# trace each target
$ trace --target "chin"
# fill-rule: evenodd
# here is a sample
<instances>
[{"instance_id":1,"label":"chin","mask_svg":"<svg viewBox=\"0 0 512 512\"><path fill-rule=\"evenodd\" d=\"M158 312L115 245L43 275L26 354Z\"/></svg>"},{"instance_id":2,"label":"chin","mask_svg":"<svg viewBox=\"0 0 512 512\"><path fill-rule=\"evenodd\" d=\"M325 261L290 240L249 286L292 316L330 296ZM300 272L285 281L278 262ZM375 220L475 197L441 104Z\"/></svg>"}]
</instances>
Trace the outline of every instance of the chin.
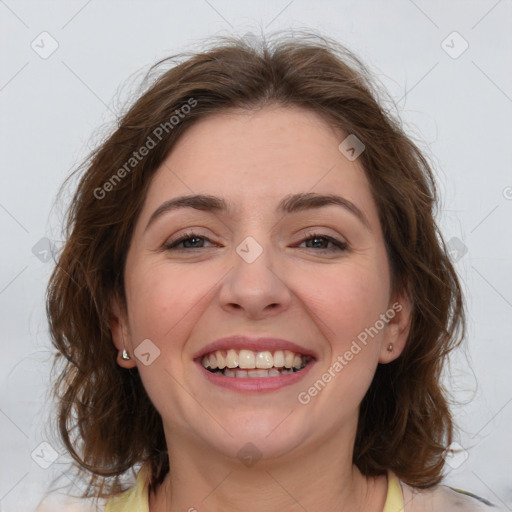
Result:
<instances>
[{"instance_id":1,"label":"chin","mask_svg":"<svg viewBox=\"0 0 512 512\"><path fill-rule=\"evenodd\" d=\"M288 422L282 422L286 415L275 413L264 415L254 415L244 416L243 421L239 417L223 424L227 432L220 428L221 437L211 438L211 431L204 437L204 441L210 444L228 456L242 460L245 455L254 458L270 459L284 456L303 444L307 436L305 430L297 425L292 425Z\"/></svg>"}]
</instances>

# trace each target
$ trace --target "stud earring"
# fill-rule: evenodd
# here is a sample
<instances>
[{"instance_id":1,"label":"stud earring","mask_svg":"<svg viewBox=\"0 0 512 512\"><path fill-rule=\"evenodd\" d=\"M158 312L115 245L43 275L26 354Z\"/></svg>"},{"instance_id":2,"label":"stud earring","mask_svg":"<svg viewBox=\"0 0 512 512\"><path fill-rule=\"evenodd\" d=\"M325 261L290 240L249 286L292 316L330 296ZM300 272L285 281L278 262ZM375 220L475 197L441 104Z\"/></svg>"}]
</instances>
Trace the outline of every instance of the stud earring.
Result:
<instances>
[{"instance_id":1,"label":"stud earring","mask_svg":"<svg viewBox=\"0 0 512 512\"><path fill-rule=\"evenodd\" d=\"M127 351L126 352L124 337L123 335L123 344L122 359L126 361L129 360L131 360L131 358Z\"/></svg>"},{"instance_id":2,"label":"stud earring","mask_svg":"<svg viewBox=\"0 0 512 512\"><path fill-rule=\"evenodd\" d=\"M394 351L393 350L393 344L390 343L388 347L387 346L387 351L390 352Z\"/></svg>"}]
</instances>

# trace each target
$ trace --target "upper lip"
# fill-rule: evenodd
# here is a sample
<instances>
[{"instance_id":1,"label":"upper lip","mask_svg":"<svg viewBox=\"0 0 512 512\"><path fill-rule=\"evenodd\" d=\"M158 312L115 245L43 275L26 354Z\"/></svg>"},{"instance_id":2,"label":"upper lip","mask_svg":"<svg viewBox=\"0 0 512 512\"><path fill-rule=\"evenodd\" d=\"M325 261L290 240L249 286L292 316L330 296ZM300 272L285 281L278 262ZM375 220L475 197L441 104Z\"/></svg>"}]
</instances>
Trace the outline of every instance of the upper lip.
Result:
<instances>
[{"instance_id":1,"label":"upper lip","mask_svg":"<svg viewBox=\"0 0 512 512\"><path fill-rule=\"evenodd\" d=\"M200 358L205 355L218 350L226 350L231 349L240 350L245 349L257 352L264 351L269 351L273 352L279 350L286 350L303 355L307 355L316 359L315 353L311 350L301 346L298 344L284 339L267 337L250 337L242 335L235 335L218 339L201 348L194 356L194 359Z\"/></svg>"}]
</instances>

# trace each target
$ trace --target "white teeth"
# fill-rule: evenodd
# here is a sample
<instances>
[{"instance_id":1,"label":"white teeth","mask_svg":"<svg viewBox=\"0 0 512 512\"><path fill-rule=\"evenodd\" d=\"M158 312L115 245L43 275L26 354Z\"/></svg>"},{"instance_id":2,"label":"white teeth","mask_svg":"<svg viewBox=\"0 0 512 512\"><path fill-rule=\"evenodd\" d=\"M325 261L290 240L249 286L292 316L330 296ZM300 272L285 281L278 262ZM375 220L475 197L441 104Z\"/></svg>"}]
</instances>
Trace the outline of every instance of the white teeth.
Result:
<instances>
[{"instance_id":1,"label":"white teeth","mask_svg":"<svg viewBox=\"0 0 512 512\"><path fill-rule=\"evenodd\" d=\"M292 368L295 355L294 353L287 350L286 350L284 354L285 358L285 365L283 365L287 368Z\"/></svg>"},{"instance_id":2,"label":"white teeth","mask_svg":"<svg viewBox=\"0 0 512 512\"><path fill-rule=\"evenodd\" d=\"M302 367L302 357L301 357L296 354L293 360L293 367L299 369ZM210 358L210 364L211 362L211 356Z\"/></svg>"},{"instance_id":3,"label":"white teeth","mask_svg":"<svg viewBox=\"0 0 512 512\"><path fill-rule=\"evenodd\" d=\"M229 368L236 368L238 365L238 356L237 352L233 349L227 350L226 365Z\"/></svg>"},{"instance_id":4,"label":"white teeth","mask_svg":"<svg viewBox=\"0 0 512 512\"><path fill-rule=\"evenodd\" d=\"M238 356L238 365L240 368L249 369L253 369L256 367L255 360L255 356L253 352L249 350L241 350Z\"/></svg>"},{"instance_id":5,"label":"white teeth","mask_svg":"<svg viewBox=\"0 0 512 512\"><path fill-rule=\"evenodd\" d=\"M268 351L263 351L265 352L258 352L256 358L256 367L260 369L267 369L272 368L274 363L272 353Z\"/></svg>"},{"instance_id":6,"label":"white teeth","mask_svg":"<svg viewBox=\"0 0 512 512\"><path fill-rule=\"evenodd\" d=\"M221 351L216 351L215 354L217 361L218 367L219 369L223 369L226 367L226 363L225 358L222 353Z\"/></svg>"},{"instance_id":7,"label":"white teeth","mask_svg":"<svg viewBox=\"0 0 512 512\"><path fill-rule=\"evenodd\" d=\"M270 377L292 373L294 370L299 370L310 361L310 357L306 356L286 350L278 350L273 354L269 351L254 352L250 350L243 349L239 351L235 349L219 350L203 356L202 363L203 367L212 370L216 370L216 373L231 377L247 378Z\"/></svg>"},{"instance_id":8,"label":"white teeth","mask_svg":"<svg viewBox=\"0 0 512 512\"><path fill-rule=\"evenodd\" d=\"M218 365L215 353L211 353L210 355L209 353L209 365L211 369L215 369L219 366Z\"/></svg>"},{"instance_id":9,"label":"white teeth","mask_svg":"<svg viewBox=\"0 0 512 512\"><path fill-rule=\"evenodd\" d=\"M276 368L280 368L284 367L284 352L279 350L274 353L273 357L274 367Z\"/></svg>"},{"instance_id":10,"label":"white teeth","mask_svg":"<svg viewBox=\"0 0 512 512\"><path fill-rule=\"evenodd\" d=\"M249 377L254 378L261 378L268 377L268 370L263 370L265 369L261 370L256 370L249 372Z\"/></svg>"},{"instance_id":11,"label":"white teeth","mask_svg":"<svg viewBox=\"0 0 512 512\"><path fill-rule=\"evenodd\" d=\"M232 369L226 368L221 374L226 377L247 378L260 378L273 377L290 374L294 373L292 369L278 369L274 368L268 369L260 369L246 370Z\"/></svg>"}]
</instances>

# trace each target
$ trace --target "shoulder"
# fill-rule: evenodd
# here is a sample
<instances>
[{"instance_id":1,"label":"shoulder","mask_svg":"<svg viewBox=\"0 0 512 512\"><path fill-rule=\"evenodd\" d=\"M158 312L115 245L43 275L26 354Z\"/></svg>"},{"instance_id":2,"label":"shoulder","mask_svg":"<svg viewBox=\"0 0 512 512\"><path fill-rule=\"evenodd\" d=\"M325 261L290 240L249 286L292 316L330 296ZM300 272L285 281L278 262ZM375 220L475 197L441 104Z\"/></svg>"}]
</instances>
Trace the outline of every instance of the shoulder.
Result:
<instances>
[{"instance_id":1,"label":"shoulder","mask_svg":"<svg viewBox=\"0 0 512 512\"><path fill-rule=\"evenodd\" d=\"M491 502L485 498L476 495L466 491L459 490L443 484L439 484L428 489L420 489L412 487L400 481L403 493L404 501L404 512L500 512L506 510L495 503Z\"/></svg>"},{"instance_id":2,"label":"shoulder","mask_svg":"<svg viewBox=\"0 0 512 512\"><path fill-rule=\"evenodd\" d=\"M34 511L35 512L131 512L136 510L139 512L149 512L148 499L148 490L150 471L149 466L142 466L139 471L135 481L129 482L124 482L128 485L133 484L123 491L108 498L103 499L97 498L82 498L73 496L65 492L66 488L51 492L47 494Z\"/></svg>"}]
</instances>

